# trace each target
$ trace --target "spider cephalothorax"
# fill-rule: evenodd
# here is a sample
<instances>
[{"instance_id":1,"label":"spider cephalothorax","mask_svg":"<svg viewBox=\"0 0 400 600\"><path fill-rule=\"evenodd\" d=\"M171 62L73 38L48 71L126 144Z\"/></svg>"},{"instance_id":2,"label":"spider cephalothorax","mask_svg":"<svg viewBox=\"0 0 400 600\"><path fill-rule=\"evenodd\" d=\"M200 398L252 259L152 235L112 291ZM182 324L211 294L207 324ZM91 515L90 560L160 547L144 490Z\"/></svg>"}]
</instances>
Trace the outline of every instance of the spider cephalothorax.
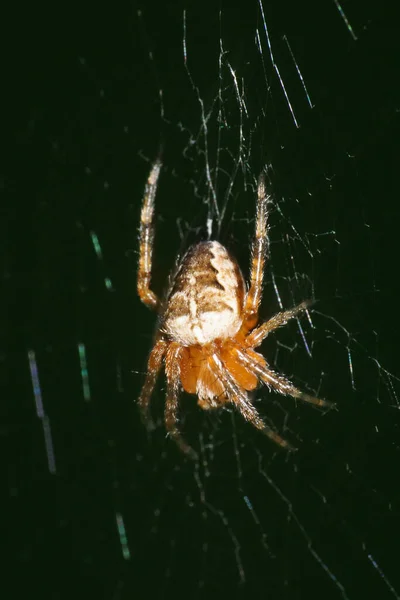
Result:
<instances>
[{"instance_id":1,"label":"spider cephalothorax","mask_svg":"<svg viewBox=\"0 0 400 600\"><path fill-rule=\"evenodd\" d=\"M268 247L267 224L267 206L270 199L266 194L264 173L258 178L256 228L252 248L252 258L250 284L248 290L238 264L223 245L216 241L202 242L191 247L179 263L163 306L150 287L155 193L162 163L157 159L151 170L145 190L141 214L139 267L138 272L138 294L145 304L160 311L160 325L155 344L150 354L146 379L138 401L146 422L150 424L149 403L159 370L164 362L167 381L167 395L165 407L165 420L167 431L183 451L194 456L194 452L181 436L178 426L178 399L181 388L191 394L196 394L199 406L204 409L217 408L227 403L233 404L244 418L281 446L290 449L290 445L263 421L251 401L248 393L262 383L279 392L321 407L331 407L331 403L299 391L288 379L270 369L264 357L255 350L270 333L307 309L310 303L306 301L294 308L280 313L258 326L258 311L261 298L265 259Z\"/></svg>"}]
</instances>

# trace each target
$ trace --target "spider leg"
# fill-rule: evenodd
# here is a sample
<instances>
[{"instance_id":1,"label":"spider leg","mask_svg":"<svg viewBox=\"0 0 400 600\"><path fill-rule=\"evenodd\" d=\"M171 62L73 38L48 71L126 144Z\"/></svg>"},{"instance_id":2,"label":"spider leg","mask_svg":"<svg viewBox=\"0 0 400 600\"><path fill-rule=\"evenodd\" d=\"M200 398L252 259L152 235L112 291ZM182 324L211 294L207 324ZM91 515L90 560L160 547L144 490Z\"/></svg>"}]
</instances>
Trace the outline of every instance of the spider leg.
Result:
<instances>
[{"instance_id":1,"label":"spider leg","mask_svg":"<svg viewBox=\"0 0 400 600\"><path fill-rule=\"evenodd\" d=\"M306 310L313 302L312 300L308 300L289 310L280 312L275 315L267 321L255 329L246 337L245 342L246 346L252 348L258 347L269 334L269 333L278 328L285 325L290 320L298 316L301 312Z\"/></svg>"},{"instance_id":2,"label":"spider leg","mask_svg":"<svg viewBox=\"0 0 400 600\"><path fill-rule=\"evenodd\" d=\"M223 365L217 354L213 354L211 358L211 362L221 381L224 385L227 391L227 396L229 400L236 408L245 420L251 424L273 441L285 449L294 451L296 449L280 436L262 420L253 404L250 401L246 392L239 388L228 370Z\"/></svg>"},{"instance_id":3,"label":"spider leg","mask_svg":"<svg viewBox=\"0 0 400 600\"><path fill-rule=\"evenodd\" d=\"M268 248L267 222L268 214L267 204L270 199L266 192L265 179L265 174L262 172L259 177L257 191L257 200L256 223L254 239L252 244L251 265L250 288L248 292L244 309L244 316L243 325L245 329L249 330L256 324L258 316L258 311L261 298L262 288L264 273L264 266Z\"/></svg>"},{"instance_id":4,"label":"spider leg","mask_svg":"<svg viewBox=\"0 0 400 600\"><path fill-rule=\"evenodd\" d=\"M191 458L195 460L198 458L197 454L184 440L180 433L178 425L179 421L178 414L179 403L178 402L180 382L180 359L181 347L176 343L171 343L167 353L165 370L167 379L167 394L165 406L165 423L168 434L183 452Z\"/></svg>"},{"instance_id":5,"label":"spider leg","mask_svg":"<svg viewBox=\"0 0 400 600\"><path fill-rule=\"evenodd\" d=\"M154 428L154 425L149 414L149 406L152 393L154 389L158 374L161 367L163 358L168 345L167 341L161 338L155 344L150 354L148 361L146 378L139 397L138 402L141 411L142 419L149 429Z\"/></svg>"},{"instance_id":6,"label":"spider leg","mask_svg":"<svg viewBox=\"0 0 400 600\"><path fill-rule=\"evenodd\" d=\"M137 290L141 301L149 307L155 309L159 306L160 302L156 294L150 289L150 285L152 265L152 258L154 235L154 210L156 190L162 164L159 157L155 162L150 172L145 188L141 212L140 225L140 234L139 261L137 279Z\"/></svg>"},{"instance_id":7,"label":"spider leg","mask_svg":"<svg viewBox=\"0 0 400 600\"><path fill-rule=\"evenodd\" d=\"M331 409L336 407L335 403L330 402L326 400L317 398L303 392L297 388L287 379L283 376L275 372L265 365L263 365L252 357L248 352L244 352L238 349L238 356L241 363L252 371L266 384L281 394L288 395L319 407L322 408Z\"/></svg>"}]
</instances>

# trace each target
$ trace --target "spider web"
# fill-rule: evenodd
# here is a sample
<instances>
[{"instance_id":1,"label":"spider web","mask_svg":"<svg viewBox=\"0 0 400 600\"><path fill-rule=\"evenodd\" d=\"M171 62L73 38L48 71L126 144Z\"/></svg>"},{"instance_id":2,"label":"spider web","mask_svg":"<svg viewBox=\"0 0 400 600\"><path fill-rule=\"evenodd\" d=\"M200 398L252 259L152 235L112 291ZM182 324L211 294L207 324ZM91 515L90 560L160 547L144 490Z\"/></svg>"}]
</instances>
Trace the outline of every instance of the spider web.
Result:
<instances>
[{"instance_id":1,"label":"spider web","mask_svg":"<svg viewBox=\"0 0 400 600\"><path fill-rule=\"evenodd\" d=\"M3 275L11 344L4 343L1 363L12 392L5 397L4 453L9 459L8 491L14 527L7 554L36 574L33 581L55 599L75 593L117 599L145 590L149 597L269 594L278 598L301 597L312 592L323 598L359 598L365 593L381 598L400 598L396 545L399 532L399 375L395 357L397 321L393 318L396 232L394 141L398 127L398 89L392 84L396 70L395 34L390 32L391 16L365 4L334 2L320 6L275 2L165 7L151 6L109 14L96 7L97 30L88 11L69 39L52 40L62 52L50 57L48 47L31 61L41 65L28 112L17 106L18 140L38 150L27 158L32 206L14 220L10 210ZM273 202L269 222L270 254L266 269L261 315L263 320L308 298L317 300L309 314L276 332L261 347L268 361L301 389L337 403L339 409L326 414L260 388L253 399L262 417L299 449L289 456L228 410L211 415L200 410L191 396L181 398L181 430L202 457L197 465L187 460L166 437L162 419L165 391L162 377L151 406L160 426L149 436L143 429L135 406L157 320L135 297L136 241L141 196L150 165L160 151L164 162L156 201L157 215L153 286L161 294L177 255L199 239L217 238L233 252L247 277L254 223L256 179L267 165ZM7 191L19 190L12 170L4 178ZM13 250L17 238L22 252Z\"/></svg>"}]
</instances>

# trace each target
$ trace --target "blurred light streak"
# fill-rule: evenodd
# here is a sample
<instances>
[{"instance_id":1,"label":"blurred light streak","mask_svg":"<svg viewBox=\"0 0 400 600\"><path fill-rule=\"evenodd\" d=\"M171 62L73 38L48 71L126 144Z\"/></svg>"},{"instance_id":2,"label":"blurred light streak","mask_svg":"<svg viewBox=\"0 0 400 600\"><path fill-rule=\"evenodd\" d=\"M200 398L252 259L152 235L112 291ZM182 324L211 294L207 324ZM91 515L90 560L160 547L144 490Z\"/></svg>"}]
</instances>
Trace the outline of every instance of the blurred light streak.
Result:
<instances>
[{"instance_id":1,"label":"blurred light streak","mask_svg":"<svg viewBox=\"0 0 400 600\"><path fill-rule=\"evenodd\" d=\"M36 412L39 419L41 420L43 429L46 452L49 472L52 474L56 474L56 467L54 451L52 439L50 421L46 414L45 414L42 400L42 396L39 378L35 352L29 349L28 354L29 365L33 390L36 408Z\"/></svg>"},{"instance_id":2,"label":"blurred light streak","mask_svg":"<svg viewBox=\"0 0 400 600\"><path fill-rule=\"evenodd\" d=\"M392 585L387 578L378 564L372 556L371 554L368 554L368 558L372 564L384 581L389 589L397 600L399 600L400 597Z\"/></svg>"},{"instance_id":3,"label":"blurred light streak","mask_svg":"<svg viewBox=\"0 0 400 600\"><path fill-rule=\"evenodd\" d=\"M352 389L355 390L356 390L355 382L354 377L353 365L351 353L349 346L347 349L348 353L348 358L349 366L351 381Z\"/></svg>"},{"instance_id":4,"label":"blurred light streak","mask_svg":"<svg viewBox=\"0 0 400 600\"><path fill-rule=\"evenodd\" d=\"M91 399L89 381L87 368L86 351L84 343L78 343L78 350L80 363L81 373L83 388L83 393L85 401L90 401Z\"/></svg>"},{"instance_id":5,"label":"blurred light streak","mask_svg":"<svg viewBox=\"0 0 400 600\"><path fill-rule=\"evenodd\" d=\"M357 37L344 12L338 0L334 0L334 2L349 32L355 41L357 40Z\"/></svg>"},{"instance_id":6,"label":"blurred light streak","mask_svg":"<svg viewBox=\"0 0 400 600\"><path fill-rule=\"evenodd\" d=\"M123 557L126 561L130 559L130 551L128 545L126 533L123 518L120 513L116 513L116 520L122 551Z\"/></svg>"},{"instance_id":7,"label":"blurred light streak","mask_svg":"<svg viewBox=\"0 0 400 600\"><path fill-rule=\"evenodd\" d=\"M111 281L107 276L104 280L106 288L109 291L113 291L113 289L114 289Z\"/></svg>"},{"instance_id":8,"label":"blurred light streak","mask_svg":"<svg viewBox=\"0 0 400 600\"><path fill-rule=\"evenodd\" d=\"M99 260L99 261L103 261L103 254L101 246L97 235L94 231L90 231L89 233L96 255ZM111 279L109 277L105 277L104 280L105 286L108 291L114 291L114 290Z\"/></svg>"},{"instance_id":9,"label":"blurred light streak","mask_svg":"<svg viewBox=\"0 0 400 600\"><path fill-rule=\"evenodd\" d=\"M96 233L94 231L90 231L90 235L96 254L99 260L102 260L103 258L101 247Z\"/></svg>"},{"instance_id":10,"label":"blurred light streak","mask_svg":"<svg viewBox=\"0 0 400 600\"><path fill-rule=\"evenodd\" d=\"M37 415L41 420L44 416L44 410L42 400L41 390L40 385L36 360L35 353L33 350L29 350L28 353L29 364L34 395Z\"/></svg>"}]
</instances>

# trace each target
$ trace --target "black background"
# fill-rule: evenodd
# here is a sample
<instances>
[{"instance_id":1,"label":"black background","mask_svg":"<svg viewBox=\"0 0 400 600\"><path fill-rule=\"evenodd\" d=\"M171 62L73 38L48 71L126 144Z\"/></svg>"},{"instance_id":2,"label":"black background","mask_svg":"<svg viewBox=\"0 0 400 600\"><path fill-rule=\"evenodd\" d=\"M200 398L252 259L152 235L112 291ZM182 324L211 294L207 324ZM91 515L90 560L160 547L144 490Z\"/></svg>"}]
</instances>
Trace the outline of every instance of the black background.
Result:
<instances>
[{"instance_id":1,"label":"black background","mask_svg":"<svg viewBox=\"0 0 400 600\"><path fill-rule=\"evenodd\" d=\"M399 420L397 340L398 218L399 50L395 18L383 5L355 2L342 4L358 38L352 37L333 2L311 4L272 1L264 4L273 51L300 127L296 128L269 56L259 7L256 3L120 4L30 8L10 16L4 74L3 246L2 283L2 454L5 458L4 547L10 563L12 598L20 598L26 589L42 598L129 598L134 596L203 598L215 595L279 598L400 598L398 565L399 513ZM160 425L150 437L142 428L134 402L141 387L156 320L136 297L137 227L144 182L162 140L164 147L156 236L154 286L160 293L176 256L194 240L204 238L210 199L207 191L200 105L183 60L183 11L185 7L188 66L207 111L221 90L229 127L219 127L214 112L209 121L208 164L215 166L217 148L222 149L217 191L219 205L227 208L218 236L236 255L246 274L254 204L254 179L264 164L272 165L274 190L279 208L272 216L272 265L266 276L275 274L285 308L313 294L319 299L313 316L311 361L294 326L266 344L263 352L297 383L338 402L339 410L326 416L289 400L270 399L265 389L258 397L270 408L260 408L301 450L289 458L228 412L212 417L202 414L191 397L182 397L184 434L201 453L200 465L186 460L166 437L162 424L163 383L153 398ZM235 89L227 68L219 72L220 41L246 95L245 142L240 149L248 186L238 176L230 197L223 196L232 178L240 120ZM46 415L51 426L56 472L49 472L41 420L36 415L27 352L35 352ZM311 111L282 36L287 35L315 107ZM91 400L84 401L78 346L85 344ZM270 278L265 287L263 318L280 309ZM123 519L130 556L123 556L116 515ZM101 243L102 259L97 257L90 237L94 231ZM264 68L255 41L256 27L262 39ZM355 385L351 381L347 349L351 351ZM163 116L158 91L163 90Z\"/></svg>"}]
</instances>

